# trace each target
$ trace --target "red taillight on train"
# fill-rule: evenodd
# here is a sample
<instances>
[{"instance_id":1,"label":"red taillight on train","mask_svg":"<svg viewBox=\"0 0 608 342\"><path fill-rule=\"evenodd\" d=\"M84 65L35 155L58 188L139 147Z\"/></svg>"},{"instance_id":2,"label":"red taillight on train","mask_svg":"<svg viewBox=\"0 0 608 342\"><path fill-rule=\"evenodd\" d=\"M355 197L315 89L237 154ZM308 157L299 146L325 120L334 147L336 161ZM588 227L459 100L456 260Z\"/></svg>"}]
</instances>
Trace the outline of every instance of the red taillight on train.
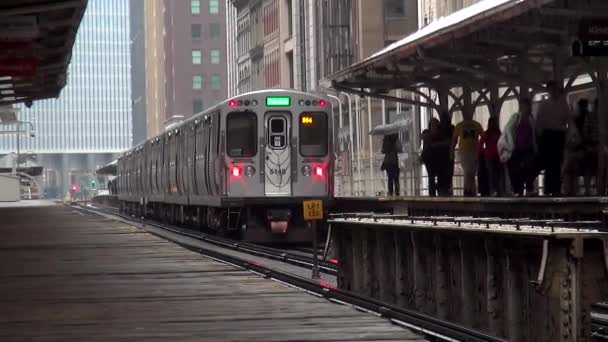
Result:
<instances>
[{"instance_id":1,"label":"red taillight on train","mask_svg":"<svg viewBox=\"0 0 608 342\"><path fill-rule=\"evenodd\" d=\"M235 108L237 105L237 101L235 100L230 100L228 104L230 106L228 107Z\"/></svg>"},{"instance_id":2,"label":"red taillight on train","mask_svg":"<svg viewBox=\"0 0 608 342\"><path fill-rule=\"evenodd\" d=\"M316 166L315 169L315 175L320 176L318 177L322 177L324 173L323 170L324 169L320 166Z\"/></svg>"},{"instance_id":3,"label":"red taillight on train","mask_svg":"<svg viewBox=\"0 0 608 342\"><path fill-rule=\"evenodd\" d=\"M232 169L232 175L235 177L240 177L241 173L241 171L239 167L237 166L233 166Z\"/></svg>"},{"instance_id":4,"label":"red taillight on train","mask_svg":"<svg viewBox=\"0 0 608 342\"><path fill-rule=\"evenodd\" d=\"M319 106L321 107L325 107L327 103L325 100L320 100L319 102Z\"/></svg>"}]
</instances>

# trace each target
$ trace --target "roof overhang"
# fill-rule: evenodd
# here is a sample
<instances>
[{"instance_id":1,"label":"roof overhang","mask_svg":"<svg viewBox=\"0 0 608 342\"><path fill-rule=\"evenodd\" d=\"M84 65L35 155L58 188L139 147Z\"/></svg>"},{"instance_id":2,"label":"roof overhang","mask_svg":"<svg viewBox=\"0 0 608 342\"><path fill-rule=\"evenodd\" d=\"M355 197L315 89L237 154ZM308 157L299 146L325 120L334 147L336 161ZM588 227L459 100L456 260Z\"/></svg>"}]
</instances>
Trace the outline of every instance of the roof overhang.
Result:
<instances>
[{"instance_id":1,"label":"roof overhang","mask_svg":"<svg viewBox=\"0 0 608 342\"><path fill-rule=\"evenodd\" d=\"M478 91L493 87L503 87L528 86L532 91L542 92L546 80L564 78L568 86L574 86L577 77L595 72L602 65L607 65L608 58L571 57L572 44L578 37L580 23L583 18L608 19L608 2L603 0L568 1L562 0L483 0L462 10L440 19L395 43L364 60L336 73L323 82L325 87L347 92L383 97L389 90L404 89L425 96L417 90L424 87L433 90L466 87ZM560 63L561 77L557 77L554 72L556 63ZM408 101L413 104L425 105L426 101Z\"/></svg>"},{"instance_id":2,"label":"roof overhang","mask_svg":"<svg viewBox=\"0 0 608 342\"><path fill-rule=\"evenodd\" d=\"M111 175L116 176L117 172L117 160L115 160L110 163L96 170L96 174L99 175Z\"/></svg>"},{"instance_id":3,"label":"roof overhang","mask_svg":"<svg viewBox=\"0 0 608 342\"><path fill-rule=\"evenodd\" d=\"M24 102L29 106L33 101L48 98L57 98L66 83L67 73L67 68L71 60L71 55L77 32L86 8L88 0L62 0L58 1L40 0L2 0L0 4L0 106Z\"/></svg>"}]
</instances>

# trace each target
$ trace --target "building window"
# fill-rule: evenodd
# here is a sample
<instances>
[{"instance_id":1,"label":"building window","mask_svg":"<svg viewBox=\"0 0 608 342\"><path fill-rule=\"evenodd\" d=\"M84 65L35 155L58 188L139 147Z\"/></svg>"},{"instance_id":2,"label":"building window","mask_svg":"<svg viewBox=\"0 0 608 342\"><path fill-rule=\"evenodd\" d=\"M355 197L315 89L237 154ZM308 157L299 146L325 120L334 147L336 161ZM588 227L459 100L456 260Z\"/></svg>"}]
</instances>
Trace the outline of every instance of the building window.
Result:
<instances>
[{"instance_id":1,"label":"building window","mask_svg":"<svg viewBox=\"0 0 608 342\"><path fill-rule=\"evenodd\" d=\"M192 89L194 90L198 90L202 89L202 87L203 79L201 75L194 75L192 79Z\"/></svg>"},{"instance_id":2,"label":"building window","mask_svg":"<svg viewBox=\"0 0 608 342\"><path fill-rule=\"evenodd\" d=\"M192 0L190 1L191 5L191 14L200 14L201 6L200 0Z\"/></svg>"},{"instance_id":3,"label":"building window","mask_svg":"<svg viewBox=\"0 0 608 342\"><path fill-rule=\"evenodd\" d=\"M195 114L199 113L203 111L203 103L202 99L195 99L193 102L193 114Z\"/></svg>"},{"instance_id":4,"label":"building window","mask_svg":"<svg viewBox=\"0 0 608 342\"><path fill-rule=\"evenodd\" d=\"M209 13L212 14L218 14L219 10L219 0L209 0Z\"/></svg>"},{"instance_id":5,"label":"building window","mask_svg":"<svg viewBox=\"0 0 608 342\"><path fill-rule=\"evenodd\" d=\"M215 40L219 39L221 34L220 30L221 30L220 24L218 23L210 23L209 26L209 33L210 39Z\"/></svg>"},{"instance_id":6,"label":"building window","mask_svg":"<svg viewBox=\"0 0 608 342\"><path fill-rule=\"evenodd\" d=\"M211 85L212 89L217 90L221 89L221 83L222 85L221 79L219 74L213 74L211 78Z\"/></svg>"},{"instance_id":7,"label":"building window","mask_svg":"<svg viewBox=\"0 0 608 342\"><path fill-rule=\"evenodd\" d=\"M404 0L384 0L384 12L386 17L401 17L405 16L405 9Z\"/></svg>"},{"instance_id":8,"label":"building window","mask_svg":"<svg viewBox=\"0 0 608 342\"><path fill-rule=\"evenodd\" d=\"M212 49L210 52L210 60L211 64L220 64L220 51L217 49Z\"/></svg>"},{"instance_id":9,"label":"building window","mask_svg":"<svg viewBox=\"0 0 608 342\"><path fill-rule=\"evenodd\" d=\"M191 24L191 37L194 39L200 39L201 37L201 24Z\"/></svg>"},{"instance_id":10,"label":"building window","mask_svg":"<svg viewBox=\"0 0 608 342\"><path fill-rule=\"evenodd\" d=\"M195 64L201 64L202 60L201 51L199 50L192 50L192 63Z\"/></svg>"}]
</instances>

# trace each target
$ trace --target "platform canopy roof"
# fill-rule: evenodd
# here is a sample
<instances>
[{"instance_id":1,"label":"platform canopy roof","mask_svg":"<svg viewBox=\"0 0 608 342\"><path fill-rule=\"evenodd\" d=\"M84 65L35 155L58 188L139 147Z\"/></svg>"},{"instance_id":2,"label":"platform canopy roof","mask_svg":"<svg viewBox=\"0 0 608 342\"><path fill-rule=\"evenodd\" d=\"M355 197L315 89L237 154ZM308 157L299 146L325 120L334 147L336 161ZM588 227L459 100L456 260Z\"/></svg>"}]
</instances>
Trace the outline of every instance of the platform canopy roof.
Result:
<instances>
[{"instance_id":1,"label":"platform canopy roof","mask_svg":"<svg viewBox=\"0 0 608 342\"><path fill-rule=\"evenodd\" d=\"M117 172L117 160L115 160L110 163L96 170L96 174L101 176L102 175L109 175L116 176Z\"/></svg>"},{"instance_id":2,"label":"platform canopy roof","mask_svg":"<svg viewBox=\"0 0 608 342\"><path fill-rule=\"evenodd\" d=\"M334 74L324 81L324 87L352 93L376 95L382 97L391 89L404 89L417 93L431 102L429 97L419 91L420 87L433 90L469 87L476 92L493 87L507 87L528 86L532 92L541 92L546 81L552 79L564 79L567 87L574 87L577 76L594 73L607 65L607 57L587 58L572 56L572 45L578 37L581 20L599 20L608 18L608 0L483 0L475 4L433 22L416 32L396 42L368 58ZM412 104L429 105L416 101L401 100Z\"/></svg>"},{"instance_id":3,"label":"platform canopy roof","mask_svg":"<svg viewBox=\"0 0 608 342\"><path fill-rule=\"evenodd\" d=\"M35 100L58 97L66 82L67 68L70 62L72 50L77 32L86 8L87 0L1 0L0 5L0 106L24 102L28 104Z\"/></svg>"}]
</instances>

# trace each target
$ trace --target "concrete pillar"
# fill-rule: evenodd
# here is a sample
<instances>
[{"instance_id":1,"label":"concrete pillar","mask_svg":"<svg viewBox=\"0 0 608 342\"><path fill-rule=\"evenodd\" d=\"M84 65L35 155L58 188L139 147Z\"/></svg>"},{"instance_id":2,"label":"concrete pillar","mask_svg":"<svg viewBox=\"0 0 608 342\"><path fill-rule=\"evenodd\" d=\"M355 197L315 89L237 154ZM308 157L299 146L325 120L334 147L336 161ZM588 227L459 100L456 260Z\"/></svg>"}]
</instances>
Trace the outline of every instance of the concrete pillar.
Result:
<instances>
[{"instance_id":1,"label":"concrete pillar","mask_svg":"<svg viewBox=\"0 0 608 342\"><path fill-rule=\"evenodd\" d=\"M423 312L426 304L426 296L425 294L427 290L426 273L428 271L425 266L423 261L424 253L424 249L422 243L421 233L415 232L411 232L411 238L413 253L414 290L414 305L416 309Z\"/></svg>"},{"instance_id":2,"label":"concrete pillar","mask_svg":"<svg viewBox=\"0 0 608 342\"><path fill-rule=\"evenodd\" d=\"M523 306L522 304L524 292L523 279L523 270L524 270L522 258L520 252L513 249L507 250L506 261L507 268L506 277L507 289L506 287L507 325L508 337L509 341L518 342L525 341L524 336L525 327L524 326Z\"/></svg>"},{"instance_id":3,"label":"concrete pillar","mask_svg":"<svg viewBox=\"0 0 608 342\"><path fill-rule=\"evenodd\" d=\"M466 118L468 114L472 118L475 113L475 108L472 103L472 99L471 96L472 92L471 87L465 85L462 89L463 93L462 98L462 110L463 118Z\"/></svg>"},{"instance_id":4,"label":"concrete pillar","mask_svg":"<svg viewBox=\"0 0 608 342\"><path fill-rule=\"evenodd\" d=\"M489 102L487 106L490 116L493 117L500 118L500 113L502 108L503 102L500 97L499 88L497 84L493 84L489 86L489 94L488 98L490 102Z\"/></svg>"},{"instance_id":5,"label":"concrete pillar","mask_svg":"<svg viewBox=\"0 0 608 342\"><path fill-rule=\"evenodd\" d=\"M448 283L449 279L448 270L449 267L446 256L446 247L444 243L444 237L440 234L436 234L434 243L435 251L435 262L436 284L435 288L436 306L437 317L441 319L448 319L448 308L449 304L448 295Z\"/></svg>"},{"instance_id":6,"label":"concrete pillar","mask_svg":"<svg viewBox=\"0 0 608 342\"><path fill-rule=\"evenodd\" d=\"M501 299L503 298L501 283L502 285L502 269L500 263L499 246L492 238L485 238L484 245L486 253L486 303L486 307L488 326L488 332L495 336L503 336L503 331L501 321L503 320L504 304Z\"/></svg>"},{"instance_id":7,"label":"concrete pillar","mask_svg":"<svg viewBox=\"0 0 608 342\"><path fill-rule=\"evenodd\" d=\"M474 318L474 299L477 295L475 283L475 278L474 257L473 252L476 248L468 238L460 238L460 256L461 272L462 276L461 281L461 321L467 326L473 326Z\"/></svg>"}]
</instances>

